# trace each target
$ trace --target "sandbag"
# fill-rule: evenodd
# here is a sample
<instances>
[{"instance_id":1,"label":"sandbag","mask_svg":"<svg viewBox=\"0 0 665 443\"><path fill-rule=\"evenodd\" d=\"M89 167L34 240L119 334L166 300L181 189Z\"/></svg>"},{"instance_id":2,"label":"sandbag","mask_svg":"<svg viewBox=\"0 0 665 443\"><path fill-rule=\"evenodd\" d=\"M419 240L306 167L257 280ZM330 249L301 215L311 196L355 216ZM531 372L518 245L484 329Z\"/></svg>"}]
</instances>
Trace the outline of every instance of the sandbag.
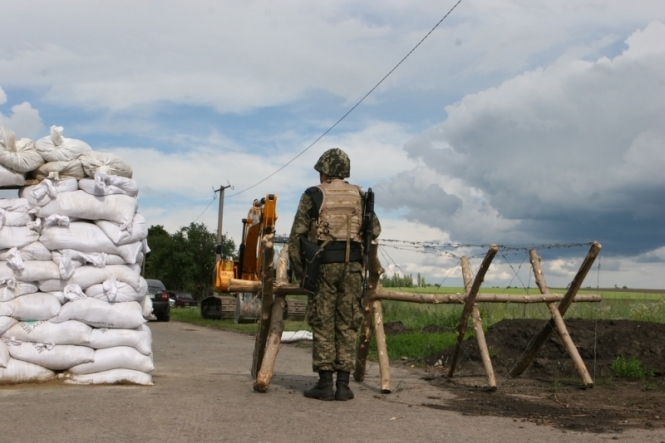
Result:
<instances>
[{"instance_id":1,"label":"sandbag","mask_svg":"<svg viewBox=\"0 0 665 443\"><path fill-rule=\"evenodd\" d=\"M128 284L138 291L141 286L141 279L140 274L126 265L110 265L103 268L98 268L91 266L83 266L75 269L71 278L67 280L44 280L38 283L40 290L44 292L49 292L62 291L67 285L78 285L83 291L95 284L100 284L113 277L117 280Z\"/></svg>"},{"instance_id":2,"label":"sandbag","mask_svg":"<svg viewBox=\"0 0 665 443\"><path fill-rule=\"evenodd\" d=\"M145 323L146 320L142 317L141 307L137 302L117 303L111 303L92 298L86 298L81 300L71 301L63 305L58 316L50 320L54 323L61 323L68 320L77 320L93 327L104 328L127 329L134 329Z\"/></svg>"},{"instance_id":3,"label":"sandbag","mask_svg":"<svg viewBox=\"0 0 665 443\"><path fill-rule=\"evenodd\" d=\"M133 348L145 355L151 355L152 337L151 331L147 325L144 324L135 329L116 329L100 328L92 329L89 339L88 346L95 349L101 349L112 348L118 346L128 346Z\"/></svg>"},{"instance_id":4,"label":"sandbag","mask_svg":"<svg viewBox=\"0 0 665 443\"><path fill-rule=\"evenodd\" d=\"M28 200L23 198L16 198L14 199L0 199L0 228L7 226L25 226L35 218L30 212L32 207Z\"/></svg>"},{"instance_id":5,"label":"sandbag","mask_svg":"<svg viewBox=\"0 0 665 443\"><path fill-rule=\"evenodd\" d=\"M89 297L116 303L120 302L139 301L146 296L148 289L147 282L140 276L140 287L137 289L126 283L118 281L113 277L100 284L92 285L85 290L85 294Z\"/></svg>"},{"instance_id":6,"label":"sandbag","mask_svg":"<svg viewBox=\"0 0 665 443\"><path fill-rule=\"evenodd\" d=\"M78 181L74 178L58 180L47 179L42 180L38 185L27 186L19 190L19 197L27 199L30 204L34 207L39 207L44 206L54 200L60 195L62 194L74 192L78 190Z\"/></svg>"},{"instance_id":7,"label":"sandbag","mask_svg":"<svg viewBox=\"0 0 665 443\"><path fill-rule=\"evenodd\" d=\"M45 179L49 179L55 181L69 179L81 179L86 177L80 160L76 159L75 160L65 161L50 161L44 164L35 170L27 174L27 177L41 181Z\"/></svg>"},{"instance_id":8,"label":"sandbag","mask_svg":"<svg viewBox=\"0 0 665 443\"><path fill-rule=\"evenodd\" d=\"M28 282L33 282L60 278L60 271L58 265L51 261L26 261L22 263L21 268L16 269L12 269L12 265L8 262L0 263L0 279L10 277L15 277L17 281Z\"/></svg>"},{"instance_id":9,"label":"sandbag","mask_svg":"<svg viewBox=\"0 0 665 443\"><path fill-rule=\"evenodd\" d=\"M48 293L34 293L32 294L26 294L6 302L0 302L0 316L9 316L19 320L35 321L44 320L48 320L58 315L60 311L61 305L57 298Z\"/></svg>"},{"instance_id":10,"label":"sandbag","mask_svg":"<svg viewBox=\"0 0 665 443\"><path fill-rule=\"evenodd\" d=\"M70 320L62 323L53 323L49 321L27 322L19 322L10 328L3 334L3 338L9 338L24 342L31 342L38 343L51 342L58 345L89 345L92 328L85 324L74 320Z\"/></svg>"},{"instance_id":11,"label":"sandbag","mask_svg":"<svg viewBox=\"0 0 665 443\"><path fill-rule=\"evenodd\" d=\"M0 126L0 164L11 170L21 173L25 173L36 169L44 163L42 156L36 151L34 141L24 138L17 141L14 133Z\"/></svg>"},{"instance_id":12,"label":"sandbag","mask_svg":"<svg viewBox=\"0 0 665 443\"><path fill-rule=\"evenodd\" d=\"M55 378L55 373L52 371L38 365L10 358L6 368L0 368L0 384L11 384L29 382L47 381Z\"/></svg>"},{"instance_id":13,"label":"sandbag","mask_svg":"<svg viewBox=\"0 0 665 443\"><path fill-rule=\"evenodd\" d=\"M112 369L112 370L89 374L73 375L70 378L66 379L64 383L69 384L111 384L128 383L151 386L153 384L151 375L143 372L127 369Z\"/></svg>"},{"instance_id":14,"label":"sandbag","mask_svg":"<svg viewBox=\"0 0 665 443\"><path fill-rule=\"evenodd\" d=\"M19 173L7 168L0 163L0 186L4 187L21 186L25 186L25 173Z\"/></svg>"},{"instance_id":15,"label":"sandbag","mask_svg":"<svg viewBox=\"0 0 665 443\"><path fill-rule=\"evenodd\" d=\"M94 352L94 361L89 363L84 363L70 368L69 372L76 375L93 373L116 369L130 369L143 372L152 372L154 369L154 365L150 356L144 355L132 347L122 346L97 350Z\"/></svg>"},{"instance_id":16,"label":"sandbag","mask_svg":"<svg viewBox=\"0 0 665 443\"><path fill-rule=\"evenodd\" d=\"M100 228L93 223L82 221L70 223L68 227L56 226L45 227L41 232L40 241L47 248L52 251L66 249L71 249L85 253L101 253L118 254L118 249Z\"/></svg>"},{"instance_id":17,"label":"sandbag","mask_svg":"<svg viewBox=\"0 0 665 443\"><path fill-rule=\"evenodd\" d=\"M94 175L94 179L83 179L79 180L79 189L92 195L99 196L114 195L118 194L136 197L138 194L138 184L133 179L116 175L108 175L98 169Z\"/></svg>"},{"instance_id":18,"label":"sandbag","mask_svg":"<svg viewBox=\"0 0 665 443\"><path fill-rule=\"evenodd\" d=\"M123 245L132 243L146 239L148 234L148 227L144 217L138 213L133 216L132 222L121 225L105 220L96 221L95 223L109 238L115 245Z\"/></svg>"},{"instance_id":19,"label":"sandbag","mask_svg":"<svg viewBox=\"0 0 665 443\"><path fill-rule=\"evenodd\" d=\"M0 316L0 336L2 336L5 332L19 322L15 319L11 317L5 316Z\"/></svg>"},{"instance_id":20,"label":"sandbag","mask_svg":"<svg viewBox=\"0 0 665 443\"><path fill-rule=\"evenodd\" d=\"M122 224L131 222L138 207L137 198L124 195L95 196L79 190L79 191L60 193L57 198L52 200L44 206L37 208L36 215L41 218L45 218L53 214L64 215L70 217L74 217L89 220L107 220Z\"/></svg>"},{"instance_id":21,"label":"sandbag","mask_svg":"<svg viewBox=\"0 0 665 443\"><path fill-rule=\"evenodd\" d=\"M105 253L86 253L70 249L65 249L58 251L53 251L51 254L51 258L55 263L60 264L68 256L71 261L78 267L84 265L89 264L95 267L102 267L106 266L109 254ZM125 263L122 260L119 264Z\"/></svg>"},{"instance_id":22,"label":"sandbag","mask_svg":"<svg viewBox=\"0 0 665 443\"><path fill-rule=\"evenodd\" d=\"M23 342L11 339L3 339L7 347L12 358L23 361L35 364L51 370L65 370L75 366L93 361L95 351L87 346L65 345L56 345L52 343L41 343Z\"/></svg>"},{"instance_id":23,"label":"sandbag","mask_svg":"<svg viewBox=\"0 0 665 443\"><path fill-rule=\"evenodd\" d=\"M0 302L10 301L17 297L27 294L38 292L38 285L33 282L22 282L18 281L13 277L0 277Z\"/></svg>"},{"instance_id":24,"label":"sandbag","mask_svg":"<svg viewBox=\"0 0 665 443\"><path fill-rule=\"evenodd\" d=\"M50 126L50 135L42 138L35 142L35 148L47 162L58 161L70 161L79 158L82 154L92 152L92 148L86 143L80 140L62 137L63 130L63 126Z\"/></svg>"},{"instance_id":25,"label":"sandbag","mask_svg":"<svg viewBox=\"0 0 665 443\"><path fill-rule=\"evenodd\" d=\"M132 178L132 169L130 165L119 157L112 154L97 152L94 151L84 154L79 158L85 172L88 177L93 177L98 170L109 175L115 175L130 178Z\"/></svg>"},{"instance_id":26,"label":"sandbag","mask_svg":"<svg viewBox=\"0 0 665 443\"><path fill-rule=\"evenodd\" d=\"M4 341L0 340L0 368L6 368L9 360L10 359L10 355L6 345Z\"/></svg>"},{"instance_id":27,"label":"sandbag","mask_svg":"<svg viewBox=\"0 0 665 443\"><path fill-rule=\"evenodd\" d=\"M45 247L42 243L37 241L17 249L23 261L47 261L52 259L52 255L50 250ZM7 258L10 250L6 250L0 251L0 261L7 261Z\"/></svg>"},{"instance_id":28,"label":"sandbag","mask_svg":"<svg viewBox=\"0 0 665 443\"><path fill-rule=\"evenodd\" d=\"M39 240L39 234L26 226L14 227L4 226L0 231L0 249L20 248Z\"/></svg>"},{"instance_id":29,"label":"sandbag","mask_svg":"<svg viewBox=\"0 0 665 443\"><path fill-rule=\"evenodd\" d=\"M139 301L140 305L142 309L142 315L146 320L151 318L153 310L153 306L151 297L144 297L143 299Z\"/></svg>"}]
</instances>

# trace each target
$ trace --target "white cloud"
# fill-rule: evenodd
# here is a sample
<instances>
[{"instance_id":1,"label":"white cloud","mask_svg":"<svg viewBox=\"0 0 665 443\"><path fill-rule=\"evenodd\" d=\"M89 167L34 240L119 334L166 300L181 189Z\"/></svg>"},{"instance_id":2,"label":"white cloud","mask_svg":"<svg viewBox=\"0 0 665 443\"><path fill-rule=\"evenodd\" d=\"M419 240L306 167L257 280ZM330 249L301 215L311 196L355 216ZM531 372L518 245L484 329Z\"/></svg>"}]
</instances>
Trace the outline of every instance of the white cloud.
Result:
<instances>
[{"instance_id":1,"label":"white cloud","mask_svg":"<svg viewBox=\"0 0 665 443\"><path fill-rule=\"evenodd\" d=\"M8 116L0 113L0 126L10 129L16 134L17 138L21 138L25 137L35 139L38 135L42 127L42 121L38 111L31 106L27 101L11 107L12 114Z\"/></svg>"},{"instance_id":2,"label":"white cloud","mask_svg":"<svg viewBox=\"0 0 665 443\"><path fill-rule=\"evenodd\" d=\"M2 88L0 88L0 105L2 105L6 103L7 102L7 98L6 94Z\"/></svg>"}]
</instances>

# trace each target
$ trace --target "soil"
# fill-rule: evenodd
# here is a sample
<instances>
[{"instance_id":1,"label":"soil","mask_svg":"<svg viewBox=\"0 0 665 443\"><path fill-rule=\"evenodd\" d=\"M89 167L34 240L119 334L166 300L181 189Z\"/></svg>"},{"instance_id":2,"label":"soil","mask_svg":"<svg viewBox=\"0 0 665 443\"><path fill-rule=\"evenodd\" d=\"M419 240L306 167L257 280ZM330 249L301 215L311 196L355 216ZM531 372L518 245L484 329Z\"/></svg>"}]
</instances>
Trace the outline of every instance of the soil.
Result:
<instances>
[{"instance_id":1,"label":"soil","mask_svg":"<svg viewBox=\"0 0 665 443\"><path fill-rule=\"evenodd\" d=\"M442 405L425 405L433 408L460 412L466 415L481 415L511 417L517 422L527 421L568 430L592 432L618 432L630 428L665 428L665 324L617 320L592 320L566 319L568 330L594 382L594 388L584 389L574 366L557 334L554 331L529 368L518 378L509 378L508 374L519 359L531 340L548 323L541 320L502 320L488 329L486 337L498 386L496 391L488 391L486 376L481 362L476 339L472 338L464 341L453 379L447 377L454 346L426 358L426 379L435 386L451 390L456 394L456 398ZM648 375L637 379L618 378L609 367L620 356L639 359Z\"/></svg>"}]
</instances>

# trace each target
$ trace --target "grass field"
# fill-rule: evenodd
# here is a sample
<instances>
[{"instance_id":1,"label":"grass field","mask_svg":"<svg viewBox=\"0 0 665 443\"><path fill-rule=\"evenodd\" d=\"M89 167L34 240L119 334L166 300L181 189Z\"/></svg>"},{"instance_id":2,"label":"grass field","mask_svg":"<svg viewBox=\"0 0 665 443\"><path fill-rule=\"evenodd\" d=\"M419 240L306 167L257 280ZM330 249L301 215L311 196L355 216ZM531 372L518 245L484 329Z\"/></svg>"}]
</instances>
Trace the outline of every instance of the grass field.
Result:
<instances>
[{"instance_id":1,"label":"grass field","mask_svg":"<svg viewBox=\"0 0 665 443\"><path fill-rule=\"evenodd\" d=\"M384 323L401 322L408 331L399 334L386 336L390 359L406 358L418 364L425 357L454 344L455 336L454 329L457 325L462 311L462 306L446 304L433 305L390 301L383 301ZM649 291L633 291L606 289L595 290L587 288L579 291L580 294L600 294L604 300L599 303L573 303L566 314L565 318L601 319L623 319L665 323L665 292ZM484 303L479 306L485 330L496 322L506 319L534 318L546 320L550 318L549 312L544 303L532 304ZM231 320L207 320L201 318L199 309L171 309L171 319L213 328L231 330L252 334L257 330L256 324L236 324ZM487 294L538 295L538 288L525 289L511 288L485 288L480 292ZM408 292L448 294L463 293L463 288L429 288L384 288ZM285 331L309 330L306 322L285 321L284 327ZM449 328L449 332L428 333L421 330L432 325ZM369 359L376 359L376 347L373 339ZM566 289L550 289L552 293L565 294Z\"/></svg>"}]
</instances>

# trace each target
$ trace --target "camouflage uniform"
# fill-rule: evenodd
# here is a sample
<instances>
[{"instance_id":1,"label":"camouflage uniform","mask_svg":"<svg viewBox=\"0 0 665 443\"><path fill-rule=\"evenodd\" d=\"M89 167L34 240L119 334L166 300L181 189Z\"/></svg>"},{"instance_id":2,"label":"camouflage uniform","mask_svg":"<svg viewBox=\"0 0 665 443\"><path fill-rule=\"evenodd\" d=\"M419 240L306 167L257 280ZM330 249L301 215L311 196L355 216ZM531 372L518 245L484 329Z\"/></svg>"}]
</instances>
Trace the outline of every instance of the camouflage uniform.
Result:
<instances>
[{"instance_id":1,"label":"camouflage uniform","mask_svg":"<svg viewBox=\"0 0 665 443\"><path fill-rule=\"evenodd\" d=\"M327 263L321 265L317 283L318 288L315 294L308 296L307 319L313 333L313 371L337 371L352 372L355 364L355 348L357 333L362 321L362 290L363 276L362 261L353 261L348 263ZM316 242L317 236L315 227L318 218L314 212L314 203L308 191L301 196L289 239L289 256L295 273L299 276L303 274L303 267L300 250L300 237L305 236L311 241ZM314 168L320 172L324 172L332 179L342 179L349 176L350 168L346 154L334 155L340 150L334 149L325 153ZM374 215L371 226L373 239L379 236L381 230L378 218ZM361 190L362 203L364 208L364 194ZM329 160L326 164L321 165L322 161Z\"/></svg>"}]
</instances>

